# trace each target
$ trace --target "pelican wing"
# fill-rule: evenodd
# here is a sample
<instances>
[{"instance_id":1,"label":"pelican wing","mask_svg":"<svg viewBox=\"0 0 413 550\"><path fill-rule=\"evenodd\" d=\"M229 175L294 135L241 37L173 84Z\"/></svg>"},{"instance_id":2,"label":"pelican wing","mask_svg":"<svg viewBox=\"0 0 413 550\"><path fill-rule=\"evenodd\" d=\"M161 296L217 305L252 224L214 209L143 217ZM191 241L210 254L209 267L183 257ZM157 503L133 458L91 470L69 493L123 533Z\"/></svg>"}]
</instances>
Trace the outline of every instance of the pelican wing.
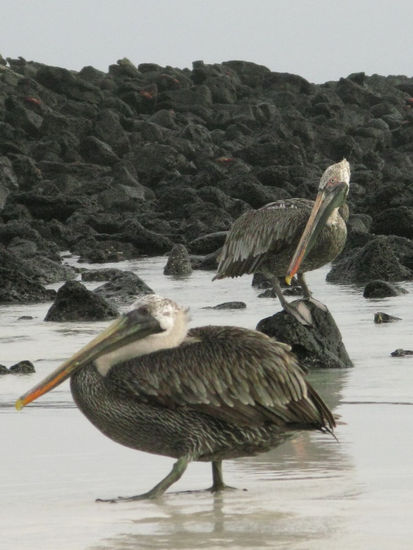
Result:
<instances>
[{"instance_id":1,"label":"pelican wing","mask_svg":"<svg viewBox=\"0 0 413 550\"><path fill-rule=\"evenodd\" d=\"M219 263L215 279L240 276L247 273L252 273L257 270L268 252L277 253L286 248L295 246L304 229L314 202L304 199L287 199L268 204L260 209L248 211L236 220L229 231L225 242L219 257Z\"/></svg>"},{"instance_id":2,"label":"pelican wing","mask_svg":"<svg viewBox=\"0 0 413 550\"><path fill-rule=\"evenodd\" d=\"M260 426L267 422L281 426L289 424L330 429L334 427L334 420L330 411L315 391L304 379L304 374L287 345L279 343L260 333L236 327L217 327L209 326L190 330L188 341L176 348L159 351L113 366L107 376L111 387L131 398L158 406L174 409L181 407L196 409L216 418L239 425Z\"/></svg>"}]
</instances>

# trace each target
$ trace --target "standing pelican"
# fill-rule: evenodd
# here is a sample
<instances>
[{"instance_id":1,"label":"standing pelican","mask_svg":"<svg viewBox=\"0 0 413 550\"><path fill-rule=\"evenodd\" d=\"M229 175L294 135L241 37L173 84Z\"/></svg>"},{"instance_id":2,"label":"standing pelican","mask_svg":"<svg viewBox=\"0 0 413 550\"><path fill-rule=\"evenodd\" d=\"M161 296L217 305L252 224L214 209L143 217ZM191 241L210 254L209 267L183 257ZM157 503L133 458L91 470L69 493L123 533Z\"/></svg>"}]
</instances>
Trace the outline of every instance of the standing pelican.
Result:
<instances>
[{"instance_id":1,"label":"standing pelican","mask_svg":"<svg viewBox=\"0 0 413 550\"><path fill-rule=\"evenodd\" d=\"M262 333L232 326L205 326L187 330L187 310L168 299L150 294L139 300L130 310L15 403L18 410L70 377L72 395L79 408L96 427L113 440L128 447L177 459L170 473L148 492L125 499L132 500L157 497L181 477L190 461L212 461L213 491L224 489L221 465L223 459L254 455L279 444L297 430L318 430L332 432L335 423L332 413L309 383L305 381L302 370L287 345L276 342Z\"/></svg>"},{"instance_id":2,"label":"standing pelican","mask_svg":"<svg viewBox=\"0 0 413 550\"><path fill-rule=\"evenodd\" d=\"M321 177L316 200L312 201L300 198L281 200L268 204L257 210L248 211L236 220L229 231L219 258L219 263L215 279L240 276L244 274L259 272L271 280L275 291L284 309L290 312L306 325L309 320L302 317L285 299L281 290L278 278L284 276L289 284L296 273L306 299L312 296L304 278L304 272L314 270L333 260L343 249L347 235L346 222L348 215L348 208L343 216L338 209L344 205L349 190L350 176L350 165L344 158L341 162L329 166Z\"/></svg>"}]
</instances>

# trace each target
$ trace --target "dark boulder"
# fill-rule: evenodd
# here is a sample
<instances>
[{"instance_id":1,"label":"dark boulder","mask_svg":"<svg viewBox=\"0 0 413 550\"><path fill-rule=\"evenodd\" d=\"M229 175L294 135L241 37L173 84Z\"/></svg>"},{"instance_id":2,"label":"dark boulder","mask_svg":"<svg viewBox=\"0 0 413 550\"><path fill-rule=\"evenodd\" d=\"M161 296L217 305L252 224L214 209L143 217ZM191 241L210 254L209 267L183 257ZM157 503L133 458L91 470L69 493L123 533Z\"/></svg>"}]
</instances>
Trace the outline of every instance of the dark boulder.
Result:
<instances>
[{"instance_id":1,"label":"dark boulder","mask_svg":"<svg viewBox=\"0 0 413 550\"><path fill-rule=\"evenodd\" d=\"M149 294L153 294L154 291L138 276L134 273L129 271L120 271L114 274L108 282L100 286L93 291L98 296L103 298L109 302L119 305L132 304L138 296Z\"/></svg>"},{"instance_id":2,"label":"dark boulder","mask_svg":"<svg viewBox=\"0 0 413 550\"><path fill-rule=\"evenodd\" d=\"M35 372L35 368L34 366L30 361L26 360L23 360L9 367L9 372L13 374L30 374Z\"/></svg>"},{"instance_id":3,"label":"dark boulder","mask_svg":"<svg viewBox=\"0 0 413 550\"><path fill-rule=\"evenodd\" d=\"M222 247L225 241L227 235L227 231L221 231L219 232L209 233L205 235L198 237L190 242L188 245L190 252L194 254L209 254L214 252Z\"/></svg>"},{"instance_id":4,"label":"dark boulder","mask_svg":"<svg viewBox=\"0 0 413 550\"><path fill-rule=\"evenodd\" d=\"M282 342L288 343L298 358L301 364L310 369L315 368L342 368L351 367L352 363L343 344L340 332L333 318L328 310L325 311L311 302L304 301L304 305L309 308L313 321L313 326L305 326L300 323L290 314L284 310L260 321L256 329ZM298 304L298 301L292 303Z\"/></svg>"},{"instance_id":5,"label":"dark boulder","mask_svg":"<svg viewBox=\"0 0 413 550\"><path fill-rule=\"evenodd\" d=\"M79 262L82 263L98 263L117 262L135 258L139 255L139 251L132 243L124 242L112 239L106 239L99 241L94 237L90 237L83 239L79 239L71 248L72 253L80 255Z\"/></svg>"},{"instance_id":6,"label":"dark boulder","mask_svg":"<svg viewBox=\"0 0 413 550\"><path fill-rule=\"evenodd\" d=\"M412 356L413 354L413 350L407 350L400 348L399 348L389 354L392 355L390 356L397 357Z\"/></svg>"},{"instance_id":7,"label":"dark boulder","mask_svg":"<svg viewBox=\"0 0 413 550\"><path fill-rule=\"evenodd\" d=\"M5 366L0 364L0 376L3 375L10 374L10 373L9 369Z\"/></svg>"},{"instance_id":8,"label":"dark boulder","mask_svg":"<svg viewBox=\"0 0 413 550\"><path fill-rule=\"evenodd\" d=\"M202 309L213 309L217 310L228 309L244 309L247 307L245 303L246 302L236 301L232 301L230 302L226 302L218 304L214 306L207 306Z\"/></svg>"},{"instance_id":9,"label":"dark boulder","mask_svg":"<svg viewBox=\"0 0 413 550\"><path fill-rule=\"evenodd\" d=\"M401 320L401 318L396 316L393 316L384 312L376 312L374 315L374 322L377 324L388 323L393 322L399 320Z\"/></svg>"},{"instance_id":10,"label":"dark boulder","mask_svg":"<svg viewBox=\"0 0 413 550\"><path fill-rule=\"evenodd\" d=\"M54 302L46 314L45 321L65 322L69 321L95 321L113 319L117 317L118 313L117 309L103 298L95 293L90 291L80 283L76 281L68 281L59 289Z\"/></svg>"},{"instance_id":11,"label":"dark boulder","mask_svg":"<svg viewBox=\"0 0 413 550\"><path fill-rule=\"evenodd\" d=\"M32 267L29 263L24 261L7 251L0 245L0 303L28 303L45 302L53 300L56 295L55 291L51 289L47 289L36 279L36 275Z\"/></svg>"},{"instance_id":12,"label":"dark boulder","mask_svg":"<svg viewBox=\"0 0 413 550\"><path fill-rule=\"evenodd\" d=\"M391 235L391 234L412 239L413 237L413 206L400 206L398 207L386 209L376 216L371 229L373 233Z\"/></svg>"},{"instance_id":13,"label":"dark boulder","mask_svg":"<svg viewBox=\"0 0 413 550\"><path fill-rule=\"evenodd\" d=\"M392 284L387 281L379 280L373 280L368 283L365 287L362 295L366 298L381 298L395 296L403 294L407 292L406 290L399 288L395 285Z\"/></svg>"},{"instance_id":14,"label":"dark boulder","mask_svg":"<svg viewBox=\"0 0 413 550\"><path fill-rule=\"evenodd\" d=\"M112 165L119 161L119 158L113 150L110 145L99 139L94 136L88 136L80 143L80 150L82 155L87 162L91 162L97 164L108 165Z\"/></svg>"},{"instance_id":15,"label":"dark boulder","mask_svg":"<svg viewBox=\"0 0 413 550\"><path fill-rule=\"evenodd\" d=\"M18 181L11 162L6 156L0 156L0 211L3 210L7 198L11 191L18 191Z\"/></svg>"},{"instance_id":16,"label":"dark boulder","mask_svg":"<svg viewBox=\"0 0 413 550\"><path fill-rule=\"evenodd\" d=\"M94 269L86 270L81 273L81 280L86 282L107 281L111 279L116 276L120 275L123 271L119 269L115 268L103 268L101 269Z\"/></svg>"},{"instance_id":17,"label":"dark boulder","mask_svg":"<svg viewBox=\"0 0 413 550\"><path fill-rule=\"evenodd\" d=\"M331 270L327 275L327 281L339 283L361 283L376 279L381 279L385 281L394 281L409 280L413 278L413 271L401 263L395 252L394 247L397 243L389 238L384 236L379 236L366 243L362 248L356 248L342 258L336 260Z\"/></svg>"},{"instance_id":18,"label":"dark boulder","mask_svg":"<svg viewBox=\"0 0 413 550\"><path fill-rule=\"evenodd\" d=\"M192 267L189 255L187 250L185 246L181 244L176 244L172 249L168 257L168 260L164 268L164 274L167 275L180 276L184 276L188 275L192 273Z\"/></svg>"}]
</instances>

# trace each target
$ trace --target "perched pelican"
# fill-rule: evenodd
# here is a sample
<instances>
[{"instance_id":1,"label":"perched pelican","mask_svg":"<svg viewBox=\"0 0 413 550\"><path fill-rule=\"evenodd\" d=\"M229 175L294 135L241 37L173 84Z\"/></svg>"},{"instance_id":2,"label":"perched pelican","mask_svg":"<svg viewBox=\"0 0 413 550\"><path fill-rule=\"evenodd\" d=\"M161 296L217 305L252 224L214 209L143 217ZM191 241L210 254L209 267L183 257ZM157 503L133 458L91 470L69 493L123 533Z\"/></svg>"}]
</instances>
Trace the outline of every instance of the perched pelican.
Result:
<instances>
[{"instance_id":1,"label":"perched pelican","mask_svg":"<svg viewBox=\"0 0 413 550\"><path fill-rule=\"evenodd\" d=\"M215 279L240 276L244 274L259 272L270 280L283 308L289 311L303 323L308 325L308 319L302 317L286 300L282 293L278 277L285 277L289 284L296 273L306 299L312 296L304 278L304 272L314 270L333 260L343 249L347 235L346 223L348 215L348 209L345 202L349 190L350 176L350 166L345 158L340 162L329 166L321 177L316 200L312 201L300 198L281 200L268 204L257 210L248 211L236 220L229 231L219 258L219 263ZM344 215L338 210L345 204Z\"/></svg>"},{"instance_id":2,"label":"perched pelican","mask_svg":"<svg viewBox=\"0 0 413 550\"><path fill-rule=\"evenodd\" d=\"M287 345L275 341L259 332L232 326L205 326L187 330L188 310L167 299L154 294L142 298L125 314L15 403L18 410L70 377L72 395L79 408L98 429L115 441L128 447L177 459L170 473L149 491L140 495L109 500L132 500L157 497L181 477L190 461L211 461L213 482L211 491L224 489L221 465L223 459L254 455L278 445L297 430L319 430L332 433L335 423L332 413L317 393L304 378L304 374Z\"/></svg>"}]
</instances>

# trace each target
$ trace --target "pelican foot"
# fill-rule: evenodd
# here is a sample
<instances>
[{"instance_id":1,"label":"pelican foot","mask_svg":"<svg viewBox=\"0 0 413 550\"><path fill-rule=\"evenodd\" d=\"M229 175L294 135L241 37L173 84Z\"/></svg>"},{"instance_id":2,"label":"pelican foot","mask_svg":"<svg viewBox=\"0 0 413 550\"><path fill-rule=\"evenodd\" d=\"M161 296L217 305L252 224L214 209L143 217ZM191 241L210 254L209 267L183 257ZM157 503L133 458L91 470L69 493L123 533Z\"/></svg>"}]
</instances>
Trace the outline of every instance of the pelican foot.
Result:
<instances>
[{"instance_id":1,"label":"pelican foot","mask_svg":"<svg viewBox=\"0 0 413 550\"><path fill-rule=\"evenodd\" d=\"M108 503L129 502L141 500L145 500L154 499L162 495L162 493L158 494L153 494L152 495L150 491L148 493L144 493L142 494L129 497L124 497L120 496L115 498L107 499L96 499L96 502L103 503Z\"/></svg>"},{"instance_id":2,"label":"pelican foot","mask_svg":"<svg viewBox=\"0 0 413 550\"><path fill-rule=\"evenodd\" d=\"M311 312L304 302L301 300L294 303L286 303L283 308L294 317L298 322L304 326L313 327L313 321L312 317Z\"/></svg>"}]
</instances>

